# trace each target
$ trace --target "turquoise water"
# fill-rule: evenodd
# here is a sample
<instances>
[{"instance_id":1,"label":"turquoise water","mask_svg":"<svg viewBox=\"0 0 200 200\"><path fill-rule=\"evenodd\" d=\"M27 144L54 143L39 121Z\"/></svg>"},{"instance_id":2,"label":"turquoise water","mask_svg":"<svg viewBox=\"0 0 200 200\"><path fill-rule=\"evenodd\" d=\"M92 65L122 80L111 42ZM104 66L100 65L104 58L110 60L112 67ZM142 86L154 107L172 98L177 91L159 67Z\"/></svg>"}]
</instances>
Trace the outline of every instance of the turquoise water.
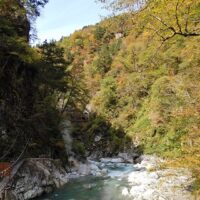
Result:
<instances>
[{"instance_id":1,"label":"turquoise water","mask_svg":"<svg viewBox=\"0 0 200 200\"><path fill-rule=\"evenodd\" d=\"M127 174L134 170L133 166L131 165L125 165L120 167L112 166L108 166L107 169L109 170L109 174L107 174L111 177L103 178L97 178L90 176L80 178L71 181L63 187L57 190L53 193L49 195L44 196L39 200L128 200L128 197L122 195L122 191L125 187L129 187L128 186L127 178L125 178Z\"/></svg>"}]
</instances>

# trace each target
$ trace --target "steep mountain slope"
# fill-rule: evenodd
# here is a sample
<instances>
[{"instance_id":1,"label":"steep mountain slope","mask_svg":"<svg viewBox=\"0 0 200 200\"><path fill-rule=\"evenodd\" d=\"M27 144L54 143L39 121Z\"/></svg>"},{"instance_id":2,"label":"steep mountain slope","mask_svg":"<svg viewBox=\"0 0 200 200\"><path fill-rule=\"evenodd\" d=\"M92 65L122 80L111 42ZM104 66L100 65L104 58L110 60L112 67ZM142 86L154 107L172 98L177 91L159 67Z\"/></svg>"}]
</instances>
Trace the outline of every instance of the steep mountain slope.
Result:
<instances>
[{"instance_id":1,"label":"steep mountain slope","mask_svg":"<svg viewBox=\"0 0 200 200\"><path fill-rule=\"evenodd\" d=\"M59 41L59 45L65 49L65 58L71 62L71 70L74 75L74 79L89 91L89 104L92 111L96 116L93 122L100 117L110 124L114 130L119 130L131 139L136 146L138 145L147 153L156 153L167 158L177 160L172 164L185 164L193 169L196 174L199 174L200 158L200 114L200 67L199 69L200 60L199 56L200 50L200 37L196 36L186 37L178 34L164 41L147 28L147 22L141 17L146 15L142 13L135 22L131 14L125 14L115 17L109 18L94 26L85 27L68 37L64 37ZM83 130L87 133L92 129L88 127Z\"/></svg>"}]
</instances>

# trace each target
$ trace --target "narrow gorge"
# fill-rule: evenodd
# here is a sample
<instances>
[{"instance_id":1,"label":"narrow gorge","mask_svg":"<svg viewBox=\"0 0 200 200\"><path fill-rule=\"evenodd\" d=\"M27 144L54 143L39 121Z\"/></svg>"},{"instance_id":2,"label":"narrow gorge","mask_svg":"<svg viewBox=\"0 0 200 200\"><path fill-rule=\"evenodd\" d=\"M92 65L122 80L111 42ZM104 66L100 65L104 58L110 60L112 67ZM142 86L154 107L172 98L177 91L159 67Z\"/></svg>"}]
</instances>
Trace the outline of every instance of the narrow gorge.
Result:
<instances>
[{"instance_id":1,"label":"narrow gorge","mask_svg":"<svg viewBox=\"0 0 200 200\"><path fill-rule=\"evenodd\" d=\"M31 199L40 200L200 200L200 60L200 0L87 0L76 0L69 2L62 0L0 0L0 200L27 200Z\"/></svg>"}]
</instances>

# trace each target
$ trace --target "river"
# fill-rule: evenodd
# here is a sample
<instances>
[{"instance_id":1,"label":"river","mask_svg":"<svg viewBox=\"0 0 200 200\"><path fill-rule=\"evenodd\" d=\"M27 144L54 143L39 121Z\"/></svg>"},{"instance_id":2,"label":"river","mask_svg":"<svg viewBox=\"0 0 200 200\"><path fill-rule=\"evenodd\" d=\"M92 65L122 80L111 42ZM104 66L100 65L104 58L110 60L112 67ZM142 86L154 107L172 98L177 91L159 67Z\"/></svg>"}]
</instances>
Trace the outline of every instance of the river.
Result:
<instances>
[{"instance_id":1,"label":"river","mask_svg":"<svg viewBox=\"0 0 200 200\"><path fill-rule=\"evenodd\" d=\"M129 183L125 177L132 171L134 171L134 166L130 164L112 164L108 164L106 167L108 171L108 176L106 177L99 177L87 176L72 180L67 184L63 187L57 190L53 193L49 195L44 196L39 200L48 200L46 199L53 200L122 200L129 199L123 195L125 195L126 187L127 189Z\"/></svg>"},{"instance_id":2,"label":"river","mask_svg":"<svg viewBox=\"0 0 200 200\"><path fill-rule=\"evenodd\" d=\"M162 169L150 170L150 166L156 166L157 161L152 157L147 157L139 164L115 163L104 163L104 167L107 171L107 175L102 177L88 176L80 177L75 179L71 179L65 186L59 189L48 195L43 196L37 200L139 200L143 199L148 200L162 200L166 199L175 200L192 200L194 199L191 194L187 189L190 185L192 181L190 174L184 169Z\"/></svg>"}]
</instances>

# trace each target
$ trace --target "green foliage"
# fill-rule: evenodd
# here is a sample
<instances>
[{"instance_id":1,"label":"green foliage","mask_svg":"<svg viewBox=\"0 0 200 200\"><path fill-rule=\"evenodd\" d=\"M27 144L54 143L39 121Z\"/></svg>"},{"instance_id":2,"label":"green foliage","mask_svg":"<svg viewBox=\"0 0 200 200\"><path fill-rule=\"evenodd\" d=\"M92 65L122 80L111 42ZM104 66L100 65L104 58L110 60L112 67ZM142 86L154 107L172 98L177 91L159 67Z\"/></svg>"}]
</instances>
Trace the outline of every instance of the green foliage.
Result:
<instances>
[{"instance_id":1,"label":"green foliage","mask_svg":"<svg viewBox=\"0 0 200 200\"><path fill-rule=\"evenodd\" d=\"M75 44L80 47L83 47L83 40L80 38L79 38L75 40Z\"/></svg>"},{"instance_id":2,"label":"green foliage","mask_svg":"<svg viewBox=\"0 0 200 200\"><path fill-rule=\"evenodd\" d=\"M146 153L155 153L173 159L180 159L182 164L185 159L185 163L192 163L188 166L196 173L199 172L199 158L200 154L199 147L200 143L199 139L200 125L199 111L200 101L199 91L200 89L199 77L200 73L199 67L200 61L199 57L200 49L198 45L200 41L199 34L199 2L191 0L187 1L171 0L159 0L145 1L145 4L140 4L135 10L135 3L142 3L138 1L120 0L122 1L103 1L108 3L112 3L113 8L118 11L127 9L131 12L107 19L95 26L88 27L67 38L68 43L61 42L64 48L66 48L75 56L73 60L83 58L83 64L81 70L82 78L90 92L90 101L88 102L92 107L95 114L104 118L101 122L93 121L94 124L84 129L84 133L91 136L100 131L101 127L105 126L103 121L109 122L110 127L107 132L113 142L112 146L120 150L122 141L114 130L119 130L129 136L136 145L141 145ZM74 38L77 34L83 39L83 45L81 49L77 49L73 44ZM116 33L121 33L122 37L119 39L115 38ZM75 60L70 64L76 68ZM66 44L72 44L70 47Z\"/></svg>"},{"instance_id":3,"label":"green foliage","mask_svg":"<svg viewBox=\"0 0 200 200\"><path fill-rule=\"evenodd\" d=\"M7 139L0 138L0 142L5 145L0 145L0 156L5 155L4 160L14 160L21 152L25 145L28 145L26 151L26 155L36 157L42 154L48 155L54 157L61 157L66 153L62 145L62 136L60 130L60 124L63 119L63 112L67 106L75 107L74 99L81 96L83 92L73 82L74 81L67 67L70 62L72 62L71 53L68 54L68 62L64 58L64 49L58 46L55 41L47 42L34 48L30 47L29 43L30 37L30 22L37 16L39 16L39 8L44 6L47 1L45 0L16 1L12 0L6 1L0 1L0 44L1 48L0 57L0 118L1 130L0 135L5 134ZM6 151L10 148L9 152Z\"/></svg>"},{"instance_id":4,"label":"green foliage","mask_svg":"<svg viewBox=\"0 0 200 200\"><path fill-rule=\"evenodd\" d=\"M115 55L120 49L122 41L121 39L120 39L116 41L111 44L109 48L111 55Z\"/></svg>"},{"instance_id":5,"label":"green foliage","mask_svg":"<svg viewBox=\"0 0 200 200\"><path fill-rule=\"evenodd\" d=\"M111 107L114 105L116 105L117 101L117 100L116 83L114 78L112 77L106 77L102 82L101 86L102 88L102 102L105 106L105 107L109 109Z\"/></svg>"},{"instance_id":6,"label":"green foliage","mask_svg":"<svg viewBox=\"0 0 200 200\"><path fill-rule=\"evenodd\" d=\"M77 153L76 154L84 156L85 152L85 147L84 143L83 143L79 141L74 141L72 147L73 152Z\"/></svg>"},{"instance_id":7,"label":"green foliage","mask_svg":"<svg viewBox=\"0 0 200 200\"><path fill-rule=\"evenodd\" d=\"M1 141L0 154L4 154L6 149L14 142L14 138L18 135L16 146L21 146L26 143L27 138L31 138L30 150L26 154L37 156L42 153L47 153L54 157L61 157L64 152L62 137L59 126L65 110L73 107L77 110L82 110L87 102L95 113L91 121L78 125L74 133L76 137L73 144L73 151L83 156L86 150L93 151L101 149L105 156L112 156L118 151L122 151L130 146L130 137L134 144L142 146L146 153L156 153L162 156L179 159L183 163L193 169L195 174L199 174L200 139L200 123L199 110L200 106L199 57L200 50L199 43L199 19L200 5L198 1L160 0L146 1L144 5L139 1L122 0L118 1L109 1L117 11L130 9L134 8L131 12L107 19L94 26L89 26L67 37L63 37L59 42L51 41L33 48L29 46L31 22L39 15L39 8L44 6L47 0L33 0L23 1L23 5L13 0L6 1L2 0L0 4L0 86L0 118L1 128L9 137L9 141ZM20 153L21 149L14 147L8 156L12 157ZM95 136L102 136L101 140L94 144ZM193 188L200 187L197 181ZM122 38L116 38L117 34L121 34ZM140 3L136 10L135 3ZM86 93L87 89L89 93L89 99Z\"/></svg>"},{"instance_id":8,"label":"green foliage","mask_svg":"<svg viewBox=\"0 0 200 200\"><path fill-rule=\"evenodd\" d=\"M105 27L97 26L94 32L94 36L96 40L102 40L106 32L106 29L104 28Z\"/></svg>"},{"instance_id":9,"label":"green foliage","mask_svg":"<svg viewBox=\"0 0 200 200\"><path fill-rule=\"evenodd\" d=\"M98 72L103 74L109 71L111 63L112 63L112 59L110 51L108 46L107 45L103 45L105 46L102 46L101 50L100 50L98 59L96 60L94 64L96 69L97 69Z\"/></svg>"},{"instance_id":10,"label":"green foliage","mask_svg":"<svg viewBox=\"0 0 200 200\"><path fill-rule=\"evenodd\" d=\"M195 181L192 186L192 190L195 191L199 190L200 188L200 180L199 179L195 180ZM199 192L197 195L198 198L199 194Z\"/></svg>"},{"instance_id":11,"label":"green foliage","mask_svg":"<svg viewBox=\"0 0 200 200\"><path fill-rule=\"evenodd\" d=\"M124 151L125 149L130 150L131 146L131 141L129 138L125 137L125 133L120 129L117 129L113 128L111 124L103 117L99 115L97 116L93 116L93 118L88 122L83 125L85 126L78 124L77 123L76 128L74 131L75 138L79 138L80 141L84 143L85 150L86 150L91 153L93 152L100 153L102 157L103 156L111 156L116 155L120 151ZM95 141L96 136L100 137L100 141ZM76 145L77 141L75 141Z\"/></svg>"},{"instance_id":12,"label":"green foliage","mask_svg":"<svg viewBox=\"0 0 200 200\"><path fill-rule=\"evenodd\" d=\"M42 61L43 62L40 64L44 66L39 68L39 79L40 77L42 83L49 86L48 89L49 89L48 93L52 93L57 90L59 92L67 92L67 78L66 80L67 75L68 75L66 71L67 69L67 63L64 58L64 49L57 46L55 42L56 41L50 41L52 42L48 43L46 41L41 45L39 47Z\"/></svg>"}]
</instances>

